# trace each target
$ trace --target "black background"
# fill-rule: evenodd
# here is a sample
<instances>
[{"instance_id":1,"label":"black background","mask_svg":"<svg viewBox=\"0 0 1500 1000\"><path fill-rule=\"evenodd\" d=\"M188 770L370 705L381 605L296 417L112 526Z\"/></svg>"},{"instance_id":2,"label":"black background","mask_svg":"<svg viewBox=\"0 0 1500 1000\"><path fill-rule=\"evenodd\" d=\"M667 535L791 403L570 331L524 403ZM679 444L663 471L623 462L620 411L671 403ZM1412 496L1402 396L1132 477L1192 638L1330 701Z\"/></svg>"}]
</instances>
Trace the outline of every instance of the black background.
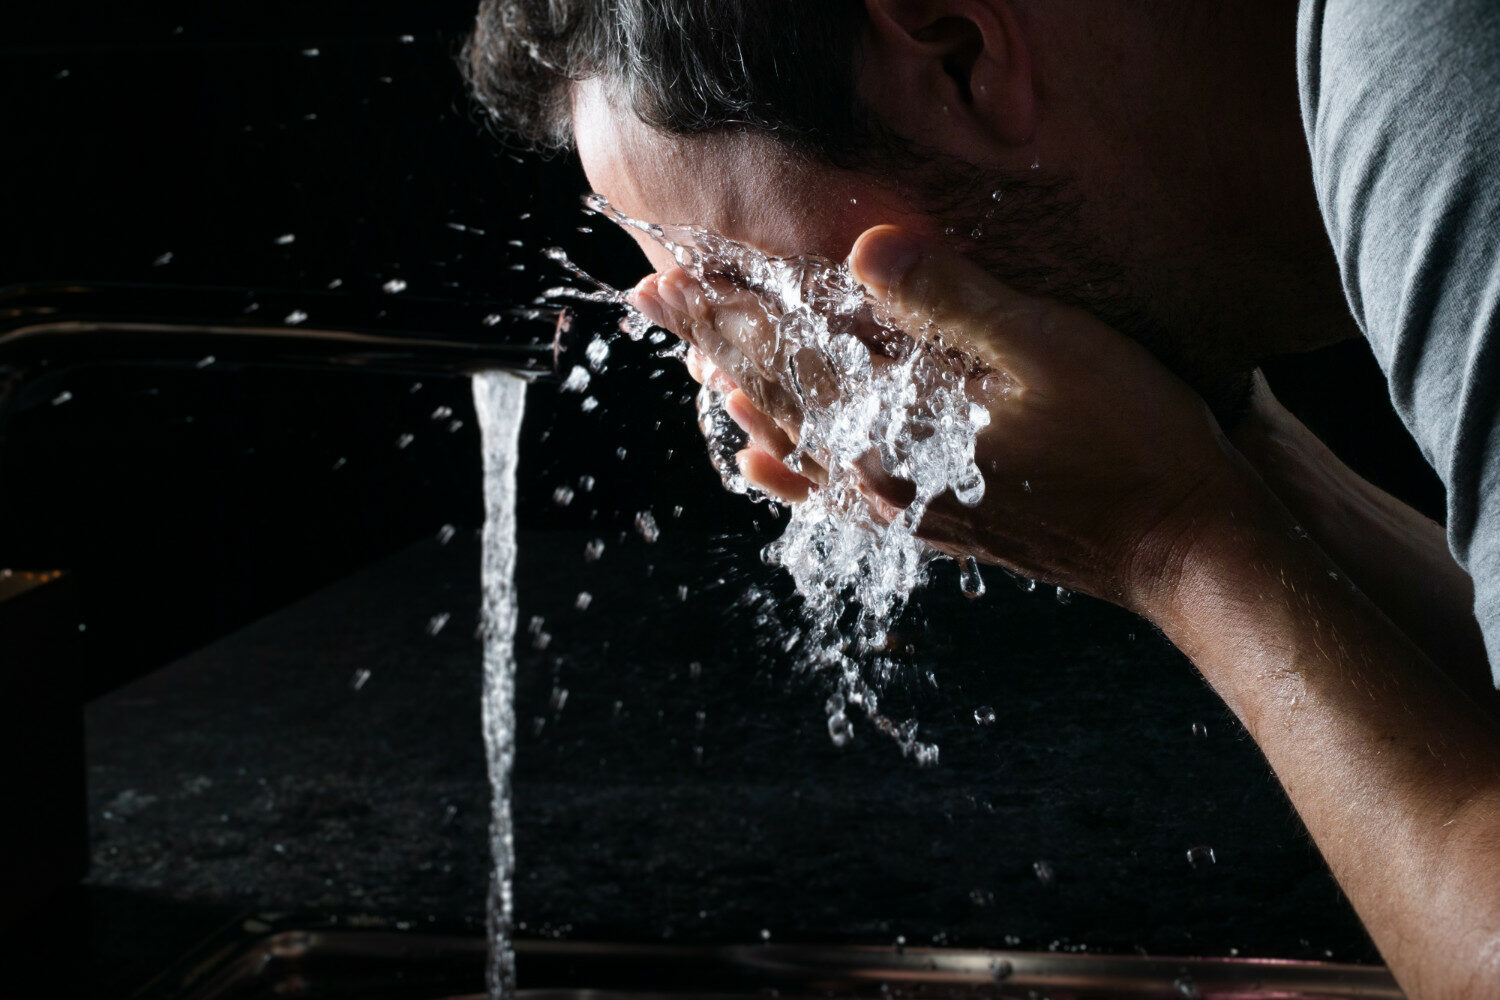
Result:
<instances>
[{"instance_id":1,"label":"black background","mask_svg":"<svg viewBox=\"0 0 1500 1000\"><path fill-rule=\"evenodd\" d=\"M104 281L302 291L377 300L392 277L408 282L407 297L471 302L475 337L495 303L524 304L565 276L538 251L558 243L603 279L625 286L644 272L636 249L618 232L579 233L586 182L574 161L519 156L483 128L466 95L456 61L473 8L464 3L12 4L4 15L0 140L5 144L0 284ZM230 369L135 366L34 373L15 383L0 432L0 563L15 568L67 568L83 578L88 641L125 674L150 666L445 523L478 523L477 445L466 380ZM520 513L525 527L627 526L641 509L682 506L685 524L747 524L753 509L716 489L686 400L692 387L678 363L659 363L648 345L623 344L590 390L602 405L585 415L578 396L532 393L527 481ZM596 312L579 329L609 331L612 317ZM551 502L562 484L581 494L569 508ZM444 406L464 425L431 418ZM591 495L577 487L584 474L598 483Z\"/></svg>"}]
</instances>

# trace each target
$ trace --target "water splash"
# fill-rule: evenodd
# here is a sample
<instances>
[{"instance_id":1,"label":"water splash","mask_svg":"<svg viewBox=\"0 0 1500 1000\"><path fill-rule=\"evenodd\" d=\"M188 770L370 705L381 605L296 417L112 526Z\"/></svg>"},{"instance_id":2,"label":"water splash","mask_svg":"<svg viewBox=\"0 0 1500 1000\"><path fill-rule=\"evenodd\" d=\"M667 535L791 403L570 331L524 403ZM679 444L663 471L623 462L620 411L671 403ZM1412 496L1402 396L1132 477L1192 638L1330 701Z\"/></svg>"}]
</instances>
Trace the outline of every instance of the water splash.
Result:
<instances>
[{"instance_id":1,"label":"water splash","mask_svg":"<svg viewBox=\"0 0 1500 1000\"><path fill-rule=\"evenodd\" d=\"M806 501L792 506L786 530L764 553L765 560L788 571L803 599L808 623L800 647L801 665L834 676L836 695L828 700L829 734L837 746L855 738L848 711L855 708L921 764L937 762L937 746L918 740L915 720L894 721L879 712L879 689L895 669L888 653L888 629L939 554L915 535L930 503L949 491L966 506L980 503L986 487L974 455L976 437L989 421L988 412L969 397L972 360L944 345L939 330L921 330L914 338L883 313L847 267L815 256L771 257L745 244L694 227L658 225L626 216L596 194L586 198L588 209L663 246L713 301L727 288L751 294L765 316L767 335L747 349L743 367L731 377L757 376L796 405L795 450L784 460L789 468L822 480ZM763 499L740 472L735 456L746 439L724 410L722 393L706 385L697 396L699 424L726 489ZM621 293L588 275L556 250L547 253L593 290L552 289L547 293L625 306L624 332L638 340L650 326ZM880 473L909 484L913 500L902 510L873 510L865 491L876 465ZM977 566L969 562L961 575L966 593L976 597L984 592Z\"/></svg>"},{"instance_id":2,"label":"water splash","mask_svg":"<svg viewBox=\"0 0 1500 1000\"><path fill-rule=\"evenodd\" d=\"M510 791L515 748L514 692L515 688L514 642L518 615L514 585L516 557L516 474L519 430L523 415L525 382L503 373L485 372L474 377L473 394L482 439L486 519L483 530L482 589L483 679L482 722L492 797L490 838L493 866L487 901L490 954L486 972L490 1000L507 1000L515 993L515 960L512 946L514 850Z\"/></svg>"}]
</instances>

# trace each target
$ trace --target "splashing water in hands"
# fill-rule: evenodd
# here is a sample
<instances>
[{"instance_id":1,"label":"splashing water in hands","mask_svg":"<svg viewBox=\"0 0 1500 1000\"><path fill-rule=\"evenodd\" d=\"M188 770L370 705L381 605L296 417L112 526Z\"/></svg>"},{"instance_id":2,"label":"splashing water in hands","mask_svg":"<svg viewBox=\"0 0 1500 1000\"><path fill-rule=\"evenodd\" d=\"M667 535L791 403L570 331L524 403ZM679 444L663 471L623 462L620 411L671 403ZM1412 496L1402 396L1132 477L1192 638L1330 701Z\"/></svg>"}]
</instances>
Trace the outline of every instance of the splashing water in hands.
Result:
<instances>
[{"instance_id":1,"label":"splashing water in hands","mask_svg":"<svg viewBox=\"0 0 1500 1000\"><path fill-rule=\"evenodd\" d=\"M833 674L837 688L827 703L830 736L838 746L853 738L850 710L861 712L921 764L936 763L938 747L918 740L915 721L894 722L879 712L879 688L894 666L886 655L889 625L900 613L939 553L916 535L930 502L949 491L966 507L981 502L986 485L975 459L975 438L989 423L989 413L966 392L975 365L969 357L945 346L933 330L911 336L877 308L847 266L811 256L776 258L738 242L697 228L665 226L629 218L595 194L587 206L625 228L638 230L666 249L708 302L748 323L750 336L729 338L712 323L691 333L701 354L717 361L734 384L786 429L790 447L783 464L820 484L800 503L792 505L786 531L763 553L767 562L786 569L804 600L807 625L800 665ZM729 490L768 499L741 474L735 453L745 440L724 408L725 381L708 373L698 397L699 420L715 467ZM545 295L615 303L628 309L622 330L639 340L652 326L624 294L595 280L554 250L548 254L594 289L551 288ZM873 472L908 483L911 501L899 509L869 499L865 482Z\"/></svg>"}]
</instances>

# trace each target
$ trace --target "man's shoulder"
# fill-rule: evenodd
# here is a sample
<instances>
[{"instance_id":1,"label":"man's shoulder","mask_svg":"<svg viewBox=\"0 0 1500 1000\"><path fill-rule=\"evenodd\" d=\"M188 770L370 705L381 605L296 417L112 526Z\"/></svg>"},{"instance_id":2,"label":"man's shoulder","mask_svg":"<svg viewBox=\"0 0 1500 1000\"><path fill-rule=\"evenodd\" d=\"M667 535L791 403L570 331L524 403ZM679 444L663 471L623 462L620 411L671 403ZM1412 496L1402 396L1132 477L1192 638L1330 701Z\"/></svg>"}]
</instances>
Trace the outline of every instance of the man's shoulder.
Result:
<instances>
[{"instance_id":1,"label":"man's shoulder","mask_svg":"<svg viewBox=\"0 0 1500 1000\"><path fill-rule=\"evenodd\" d=\"M1500 3L1495 0L1302 0L1299 18L1299 70L1304 116L1319 204L1338 260L1348 302L1387 377L1397 411L1448 488L1448 533L1454 552L1473 576L1492 661L1500 677Z\"/></svg>"},{"instance_id":2,"label":"man's shoulder","mask_svg":"<svg viewBox=\"0 0 1500 1000\"><path fill-rule=\"evenodd\" d=\"M1469 107L1493 107L1500 99L1500 61L1496 58L1500 35L1500 4L1494 0L1300 0L1298 48L1304 112L1310 129L1317 125L1318 112L1331 102L1346 103L1355 95L1372 102L1377 96L1456 100L1445 109L1460 116ZM1398 113L1408 109L1398 100L1389 109Z\"/></svg>"},{"instance_id":3,"label":"man's shoulder","mask_svg":"<svg viewBox=\"0 0 1500 1000\"><path fill-rule=\"evenodd\" d=\"M1320 205L1343 272L1350 304L1383 364L1395 364L1399 335L1430 327L1445 287L1472 280L1491 268L1500 203L1500 3L1495 0L1302 0L1299 27L1299 64L1304 118Z\"/></svg>"}]
</instances>

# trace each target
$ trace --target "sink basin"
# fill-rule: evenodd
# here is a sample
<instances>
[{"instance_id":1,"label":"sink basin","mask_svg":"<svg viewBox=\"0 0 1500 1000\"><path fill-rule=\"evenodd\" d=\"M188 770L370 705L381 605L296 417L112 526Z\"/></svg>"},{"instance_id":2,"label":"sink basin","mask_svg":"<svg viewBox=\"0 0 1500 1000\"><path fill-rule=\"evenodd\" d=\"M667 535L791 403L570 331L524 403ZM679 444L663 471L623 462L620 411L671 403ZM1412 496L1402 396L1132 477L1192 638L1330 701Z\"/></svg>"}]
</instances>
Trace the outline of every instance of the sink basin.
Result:
<instances>
[{"instance_id":1,"label":"sink basin","mask_svg":"<svg viewBox=\"0 0 1500 1000\"><path fill-rule=\"evenodd\" d=\"M1074 1000L1345 1000L1398 1000L1402 995L1384 968L1281 960L1176 958L912 948L778 944L680 946L522 940L517 946L519 997L529 1000L646 1000L650 998L949 996ZM250 920L154 982L140 1000L246 1000L277 997L423 999L481 996L485 942L476 936L340 927L278 929L262 920Z\"/></svg>"}]
</instances>

